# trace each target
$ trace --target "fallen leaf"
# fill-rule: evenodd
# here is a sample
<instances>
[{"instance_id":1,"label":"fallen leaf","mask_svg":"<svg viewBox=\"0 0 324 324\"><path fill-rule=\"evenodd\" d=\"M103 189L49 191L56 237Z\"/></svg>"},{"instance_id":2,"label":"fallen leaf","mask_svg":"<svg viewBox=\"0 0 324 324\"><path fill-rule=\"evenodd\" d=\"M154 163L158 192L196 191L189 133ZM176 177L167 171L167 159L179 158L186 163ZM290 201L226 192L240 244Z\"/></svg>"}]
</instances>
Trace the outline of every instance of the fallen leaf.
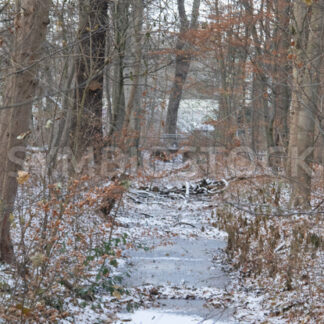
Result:
<instances>
[{"instance_id":1,"label":"fallen leaf","mask_svg":"<svg viewBox=\"0 0 324 324\"><path fill-rule=\"evenodd\" d=\"M28 131L23 133L22 133L19 135L17 137L18 140L22 140L26 138L27 136L31 134L31 130Z\"/></svg>"},{"instance_id":2,"label":"fallen leaf","mask_svg":"<svg viewBox=\"0 0 324 324\"><path fill-rule=\"evenodd\" d=\"M28 308L23 306L22 304L17 304L16 307L16 309L20 310L25 316L29 316L31 313L31 309Z\"/></svg>"},{"instance_id":3,"label":"fallen leaf","mask_svg":"<svg viewBox=\"0 0 324 324\"><path fill-rule=\"evenodd\" d=\"M18 170L17 182L22 185L23 184L28 180L30 176L28 172L20 170L19 172Z\"/></svg>"},{"instance_id":4,"label":"fallen leaf","mask_svg":"<svg viewBox=\"0 0 324 324\"><path fill-rule=\"evenodd\" d=\"M149 292L150 294L151 295L158 295L159 293L158 289L154 287L152 289L151 288Z\"/></svg>"},{"instance_id":5,"label":"fallen leaf","mask_svg":"<svg viewBox=\"0 0 324 324\"><path fill-rule=\"evenodd\" d=\"M121 295L119 291L118 290L114 290L113 295L116 299L120 300L121 299Z\"/></svg>"}]
</instances>

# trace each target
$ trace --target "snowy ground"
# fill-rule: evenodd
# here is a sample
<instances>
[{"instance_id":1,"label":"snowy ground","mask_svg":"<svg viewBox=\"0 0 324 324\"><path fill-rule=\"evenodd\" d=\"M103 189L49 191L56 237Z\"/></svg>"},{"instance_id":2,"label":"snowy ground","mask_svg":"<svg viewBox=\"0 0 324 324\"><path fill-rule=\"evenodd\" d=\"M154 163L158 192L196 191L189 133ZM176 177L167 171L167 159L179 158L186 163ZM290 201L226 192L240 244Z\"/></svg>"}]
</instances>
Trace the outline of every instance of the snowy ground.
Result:
<instances>
[{"instance_id":1,"label":"snowy ground","mask_svg":"<svg viewBox=\"0 0 324 324\"><path fill-rule=\"evenodd\" d=\"M125 203L123 216L118 219L122 222L128 224L133 237L147 248L146 250L141 249L128 251L128 269L131 275L125 282L126 286L138 291L152 299L152 304L147 305L148 309L140 309L132 315L122 314L123 319L128 319L133 323L194 323L234 323L229 306L230 297L226 289L230 284L230 277L223 267L217 256L226 245L226 234L208 225L210 213L209 207L210 199L199 200L195 197L183 197L179 196L164 197L155 192L131 190L129 194L130 199Z\"/></svg>"},{"instance_id":2,"label":"snowy ground","mask_svg":"<svg viewBox=\"0 0 324 324\"><path fill-rule=\"evenodd\" d=\"M151 184L149 190L130 192L126 210L132 213L130 228L136 238L156 248L148 252L142 251L130 252L130 261L134 269L128 282L130 286L137 286L140 292L155 301L135 312L133 316L123 317L135 323L168 323L175 316L185 316L182 320L174 318L177 322L219 323L320 323L323 317L323 262L324 258L322 242L319 238L319 250L314 249L310 237L320 238L323 233L323 219L322 214L312 217L286 210L289 197L288 186L278 178L269 176L251 175L234 180L226 190L212 195L188 195L179 193L175 188L185 186L186 177L178 174L177 177L168 177ZM225 257L223 249L228 235L218 229L225 225L228 216L228 224L253 224L245 228L235 227L238 235L252 229L261 231L255 238L246 243L248 252L244 252L244 241L231 260ZM298 257L294 260L292 249L295 244L295 231L301 231L301 244ZM258 216L254 214L257 209L262 212L264 225L257 229ZM174 193L166 197L159 193L160 188L173 188ZM260 274L256 265L262 257L263 270ZM225 259L235 267L239 266L238 271L226 266ZM264 245L258 256L258 245L264 239ZM240 261L244 254L248 254L246 263ZM277 267L275 276L271 275L272 267ZM291 287L287 287L287 283L291 279ZM191 297L194 302L187 302Z\"/></svg>"},{"instance_id":3,"label":"snowy ground","mask_svg":"<svg viewBox=\"0 0 324 324\"><path fill-rule=\"evenodd\" d=\"M130 180L130 185L111 214L115 217L116 225L113 229L111 219L98 214L98 203L112 187L110 181L92 184L88 179L73 182L66 190L59 183L53 187L51 200L45 200L46 192L35 192L35 183L28 182L20 191L15 218L12 220L13 236L19 260L26 261L27 275L19 277L11 267L0 266L0 281L1 316L13 324L16 318L25 317L30 323L122 323L127 322L136 324L156 323L321 323L323 316L323 226L323 213L308 216L298 214L290 216L285 209L289 194L286 184L270 176L231 174L226 181L216 182L217 186L206 191L197 189L197 176L188 169L177 164L157 162L156 178L142 176ZM47 257L40 248L44 243L39 235L45 215L49 215L47 227L51 249ZM299 262L291 263L295 254ZM234 229L234 238L228 235Z\"/></svg>"}]
</instances>

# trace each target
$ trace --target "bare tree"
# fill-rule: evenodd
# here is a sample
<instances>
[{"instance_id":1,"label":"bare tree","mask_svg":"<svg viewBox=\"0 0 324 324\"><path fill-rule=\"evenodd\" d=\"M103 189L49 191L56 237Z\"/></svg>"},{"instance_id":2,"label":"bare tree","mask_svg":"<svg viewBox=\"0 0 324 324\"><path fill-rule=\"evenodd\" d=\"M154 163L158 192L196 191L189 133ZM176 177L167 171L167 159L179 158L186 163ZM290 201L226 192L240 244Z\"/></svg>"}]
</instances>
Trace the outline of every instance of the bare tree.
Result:
<instances>
[{"instance_id":1,"label":"bare tree","mask_svg":"<svg viewBox=\"0 0 324 324\"><path fill-rule=\"evenodd\" d=\"M141 126L140 119L142 113L140 95L140 86L142 59L143 54L142 51L142 36L144 7L143 0L136 0L133 4L132 18L135 44L133 57L134 57L133 69L131 73L131 81L132 83L125 113L125 117L123 129L123 136L127 142L127 145L131 152L131 153L136 151L139 158L139 153L138 151Z\"/></svg>"},{"instance_id":2,"label":"bare tree","mask_svg":"<svg viewBox=\"0 0 324 324\"><path fill-rule=\"evenodd\" d=\"M122 130L124 123L126 110L125 87L125 78L124 74L125 66L125 62L127 35L129 24L129 14L130 0L122 0L114 3L112 17L113 15L114 29L114 38L115 54L113 60L113 82L112 105L112 118L110 128L110 137L118 133Z\"/></svg>"},{"instance_id":3,"label":"bare tree","mask_svg":"<svg viewBox=\"0 0 324 324\"><path fill-rule=\"evenodd\" d=\"M293 90L292 94L289 147L289 170L293 180L291 202L292 206L307 206L310 202L312 171L310 164L312 160L314 145L314 134L315 118L320 110L318 106L319 86L320 77L319 73L323 54L324 32L324 0L313 2L309 5L304 1L299 0L294 3L294 12L293 23L295 56L293 76Z\"/></svg>"},{"instance_id":4,"label":"bare tree","mask_svg":"<svg viewBox=\"0 0 324 324\"><path fill-rule=\"evenodd\" d=\"M29 125L31 117L33 99L37 85L37 65L41 52L41 48L46 35L46 30L49 23L49 12L51 0L21 0L20 8L16 8L18 13L15 20L15 43L12 55L12 66L11 71L6 81L6 93L3 106L0 113L0 138L1 144L0 165L1 165L0 174L0 260L9 263L14 262L14 253L10 236L10 214L12 213L18 185L16 177L19 166L9 157L15 147L19 146L23 148L26 144L25 140L21 140L29 129ZM24 159L25 153L21 148L15 156L20 159Z\"/></svg>"},{"instance_id":5,"label":"bare tree","mask_svg":"<svg viewBox=\"0 0 324 324\"><path fill-rule=\"evenodd\" d=\"M264 47L264 43L262 40L262 36L259 35L258 31L261 27L257 28L256 23L260 24L260 19L254 17L254 10L253 1L244 1L244 3L249 19L249 28L250 28L254 46L254 54L252 54L251 60L254 67L252 86L252 123L251 127L252 129L252 149L257 153L264 153L268 148L269 143L267 134L268 122L267 116L268 106L268 102L266 98L267 90L267 76L264 64L263 65ZM261 8L265 5L263 0L261 3Z\"/></svg>"},{"instance_id":6,"label":"bare tree","mask_svg":"<svg viewBox=\"0 0 324 324\"><path fill-rule=\"evenodd\" d=\"M187 45L186 36L189 30L197 28L198 24L198 20L200 4L200 0L194 0L192 9L191 18L191 22L189 22L185 11L185 7L184 0L178 0L178 11L180 19L180 33L177 40L176 47L175 74L174 79L169 98L166 121L165 132L167 134L176 134L177 122L178 116L178 112L183 90L184 85L189 71L192 55L189 50Z\"/></svg>"},{"instance_id":7,"label":"bare tree","mask_svg":"<svg viewBox=\"0 0 324 324\"><path fill-rule=\"evenodd\" d=\"M108 23L108 2L105 0L80 0L79 36L80 40L79 55L77 62L77 80L76 103L76 113L72 132L73 136L72 140L74 153L78 158L82 154L86 146L91 145L94 149L94 155L95 161L99 162L100 158L100 152L103 140L102 119L103 78L103 70L105 63L105 49L106 31Z\"/></svg>"},{"instance_id":8,"label":"bare tree","mask_svg":"<svg viewBox=\"0 0 324 324\"><path fill-rule=\"evenodd\" d=\"M133 6L133 24L135 44L134 57L133 70L131 80L132 84L128 101L126 109L124 124L124 129L127 130L130 122L132 113L134 113L134 105L140 78L141 67L142 53L142 35L141 35L143 23L143 12L144 8L142 0L136 0Z\"/></svg>"},{"instance_id":9,"label":"bare tree","mask_svg":"<svg viewBox=\"0 0 324 324\"><path fill-rule=\"evenodd\" d=\"M273 48L275 49L275 53L273 59L274 60L272 69L273 79L273 87L272 91L274 96L273 101L273 116L270 120L270 137L271 141L270 146L283 145L286 149L288 145L288 116L291 97L291 89L289 84L291 73L291 66L288 59L290 45L291 35L289 27L291 8L291 0L278 0L274 2L275 10L275 26L273 34Z\"/></svg>"}]
</instances>

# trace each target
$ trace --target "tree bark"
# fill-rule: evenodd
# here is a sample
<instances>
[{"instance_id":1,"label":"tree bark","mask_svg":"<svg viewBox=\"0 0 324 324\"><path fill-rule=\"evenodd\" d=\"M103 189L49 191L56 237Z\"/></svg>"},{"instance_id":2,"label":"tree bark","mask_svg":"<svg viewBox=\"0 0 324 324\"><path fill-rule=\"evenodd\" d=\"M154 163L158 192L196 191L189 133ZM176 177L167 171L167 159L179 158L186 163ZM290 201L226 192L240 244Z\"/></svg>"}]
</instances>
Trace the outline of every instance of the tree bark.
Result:
<instances>
[{"instance_id":1,"label":"tree bark","mask_svg":"<svg viewBox=\"0 0 324 324\"><path fill-rule=\"evenodd\" d=\"M14 148L19 146L24 148L26 145L26 140L19 140L19 135L26 133L29 129L29 125L31 117L33 99L37 85L37 65L41 52L41 47L45 39L47 26L49 22L49 12L51 0L21 0L21 9L15 19L15 44L12 57L12 67L11 72L7 79L4 104L0 111L0 139L1 143L0 166L0 261L10 263L15 261L13 248L10 236L10 216L13 211L14 203L17 191L17 172L22 166L17 164L9 156ZM15 157L24 160L25 154L22 148Z\"/></svg>"},{"instance_id":2,"label":"tree bark","mask_svg":"<svg viewBox=\"0 0 324 324\"><path fill-rule=\"evenodd\" d=\"M291 72L291 67L288 60L288 53L290 46L291 35L289 29L289 18L291 7L291 0L278 0L275 2L276 8L277 25L274 34L274 44L276 53L274 57L273 80L273 96L274 94L273 104L274 112L272 122L270 126L272 143L271 146L284 146L287 150L288 144L288 119L291 96L291 89L289 83Z\"/></svg>"},{"instance_id":3,"label":"tree bark","mask_svg":"<svg viewBox=\"0 0 324 324\"><path fill-rule=\"evenodd\" d=\"M166 122L165 133L167 134L176 135L177 129L178 112L182 95L183 89L189 70L192 56L186 47L187 42L184 38L185 34L191 29L196 29L198 25L198 18L199 14L200 0L194 0L192 10L191 21L190 25L185 11L184 0L178 0L178 9L180 20L180 34L177 41L176 46L176 51L175 74L174 81L172 86L168 104Z\"/></svg>"},{"instance_id":4,"label":"tree bark","mask_svg":"<svg viewBox=\"0 0 324 324\"><path fill-rule=\"evenodd\" d=\"M115 46L115 58L113 62L113 82L112 105L112 115L111 126L109 135L111 140L113 143L122 130L124 123L126 111L125 86L124 74L125 64L124 62L127 38L127 33L129 26L129 10L130 4L129 0L124 0L122 1L115 2L113 9L114 29L115 36L114 40Z\"/></svg>"},{"instance_id":5,"label":"tree bark","mask_svg":"<svg viewBox=\"0 0 324 324\"><path fill-rule=\"evenodd\" d=\"M256 154L268 152L267 151L269 144L269 123L267 91L267 78L264 60L265 54L265 50L261 40L263 36L258 34L258 30L255 24L259 19L255 20L254 14L253 1L244 1L243 4L246 9L250 23L249 27L251 31L255 53L251 60L254 68L252 86L252 126L251 124L252 132L252 148ZM261 7L264 7L264 1L261 2Z\"/></svg>"},{"instance_id":6,"label":"tree bark","mask_svg":"<svg viewBox=\"0 0 324 324\"><path fill-rule=\"evenodd\" d=\"M133 38L135 43L133 55L134 59L131 82L132 83L126 109L123 130L123 137L126 149L133 156L139 157L139 151L138 151L140 139L141 123L140 121L141 117L141 110L140 85L142 62L142 32L143 24L144 6L142 0L136 0L133 5L132 16L133 31L134 33Z\"/></svg>"},{"instance_id":7,"label":"tree bark","mask_svg":"<svg viewBox=\"0 0 324 324\"><path fill-rule=\"evenodd\" d=\"M51 181L52 175L57 163L57 158L59 151L63 149L68 144L69 138L69 133L71 129L72 118L74 110L73 104L74 102L73 92L72 88L74 85L75 67L74 60L69 58L66 64L70 63L70 69L67 70L68 76L66 76L65 85L64 89L70 89L69 93L66 93L62 101L62 110L63 116L53 128L52 135L50 139L50 143L49 152L47 156L47 173L50 181ZM69 95L71 91L72 95Z\"/></svg>"},{"instance_id":8,"label":"tree bark","mask_svg":"<svg viewBox=\"0 0 324 324\"><path fill-rule=\"evenodd\" d=\"M292 188L291 205L294 207L301 207L310 205L312 172L310 165L313 156L314 142L314 134L315 118L320 110L318 106L319 84L319 73L321 65L323 51L324 31L324 0L313 2L311 6L307 6L304 1L299 0L294 3L294 21L293 28L295 35L295 59L293 71L293 88L291 110L291 120L289 150L289 169L292 180Z\"/></svg>"},{"instance_id":9,"label":"tree bark","mask_svg":"<svg viewBox=\"0 0 324 324\"><path fill-rule=\"evenodd\" d=\"M257 154L261 154L266 153L268 148L267 127L267 120L266 116L267 106L267 100L264 96L266 92L265 82L262 78L262 74L258 71L253 73L252 92L252 147L253 151Z\"/></svg>"},{"instance_id":10,"label":"tree bark","mask_svg":"<svg viewBox=\"0 0 324 324\"><path fill-rule=\"evenodd\" d=\"M105 64L105 45L108 15L108 2L105 0L80 0L80 11L79 34L80 44L77 63L77 74L76 109L76 113L72 133L73 151L77 158L80 158L88 146L92 146L94 150L94 158L96 163L100 163L101 150L103 143L102 114L103 84L103 75L102 71Z\"/></svg>"},{"instance_id":11,"label":"tree bark","mask_svg":"<svg viewBox=\"0 0 324 324\"><path fill-rule=\"evenodd\" d=\"M142 35L141 35L143 23L143 14L144 8L142 0L138 0L134 2L133 13L133 25L135 45L134 56L133 70L131 79L132 83L129 97L126 109L124 124L123 129L124 127L124 137L129 130L131 118L134 113L134 107L138 90L140 77L142 56Z\"/></svg>"},{"instance_id":12,"label":"tree bark","mask_svg":"<svg viewBox=\"0 0 324 324\"><path fill-rule=\"evenodd\" d=\"M231 26L225 29L224 33L218 32L222 28L222 12L219 1L215 1L215 11L217 19L218 29L216 32L216 52L219 71L221 89L218 94L219 98L217 134L217 142L229 149L233 147L236 134L239 126L243 127L242 120L243 111L238 111L238 107L245 107L245 102L246 63L250 46L248 40L250 36L250 29L248 26L244 27L244 37L242 40L242 45L238 46L235 41L241 37L241 31ZM229 12L227 17L236 17L237 13L234 9L234 12ZM240 5L240 10L242 14L244 5Z\"/></svg>"}]
</instances>

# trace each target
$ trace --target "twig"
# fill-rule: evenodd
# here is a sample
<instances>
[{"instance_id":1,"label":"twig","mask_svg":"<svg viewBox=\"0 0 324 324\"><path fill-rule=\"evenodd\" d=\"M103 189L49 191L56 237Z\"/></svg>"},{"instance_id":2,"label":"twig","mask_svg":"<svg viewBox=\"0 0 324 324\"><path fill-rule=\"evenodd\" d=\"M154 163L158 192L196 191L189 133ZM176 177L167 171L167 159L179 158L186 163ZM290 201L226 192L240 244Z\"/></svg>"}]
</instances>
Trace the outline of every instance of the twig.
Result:
<instances>
[{"instance_id":1,"label":"twig","mask_svg":"<svg viewBox=\"0 0 324 324\"><path fill-rule=\"evenodd\" d=\"M117 215L118 212L120 207L123 196L123 195L122 193L119 199L118 204L118 205L115 212L114 216L112 218L112 224L110 229L109 238L108 240L109 244L111 243L112 235L115 223L115 222Z\"/></svg>"},{"instance_id":2,"label":"twig","mask_svg":"<svg viewBox=\"0 0 324 324\"><path fill-rule=\"evenodd\" d=\"M177 223L176 223L172 226L182 225L186 225L190 226L194 228L196 228L196 226L192 224L185 222L179 222Z\"/></svg>"},{"instance_id":3,"label":"twig","mask_svg":"<svg viewBox=\"0 0 324 324\"><path fill-rule=\"evenodd\" d=\"M313 210L308 212L306 211L297 211L285 213L276 214L263 212L255 212L251 210L249 210L230 202L224 202L224 203L233 207L239 210L247 213L254 216L265 216L280 217L285 216L304 215L323 214L324 214L324 211L319 211Z\"/></svg>"},{"instance_id":4,"label":"twig","mask_svg":"<svg viewBox=\"0 0 324 324\"><path fill-rule=\"evenodd\" d=\"M141 212L142 215L146 217L152 218L155 217L146 213Z\"/></svg>"}]
</instances>

